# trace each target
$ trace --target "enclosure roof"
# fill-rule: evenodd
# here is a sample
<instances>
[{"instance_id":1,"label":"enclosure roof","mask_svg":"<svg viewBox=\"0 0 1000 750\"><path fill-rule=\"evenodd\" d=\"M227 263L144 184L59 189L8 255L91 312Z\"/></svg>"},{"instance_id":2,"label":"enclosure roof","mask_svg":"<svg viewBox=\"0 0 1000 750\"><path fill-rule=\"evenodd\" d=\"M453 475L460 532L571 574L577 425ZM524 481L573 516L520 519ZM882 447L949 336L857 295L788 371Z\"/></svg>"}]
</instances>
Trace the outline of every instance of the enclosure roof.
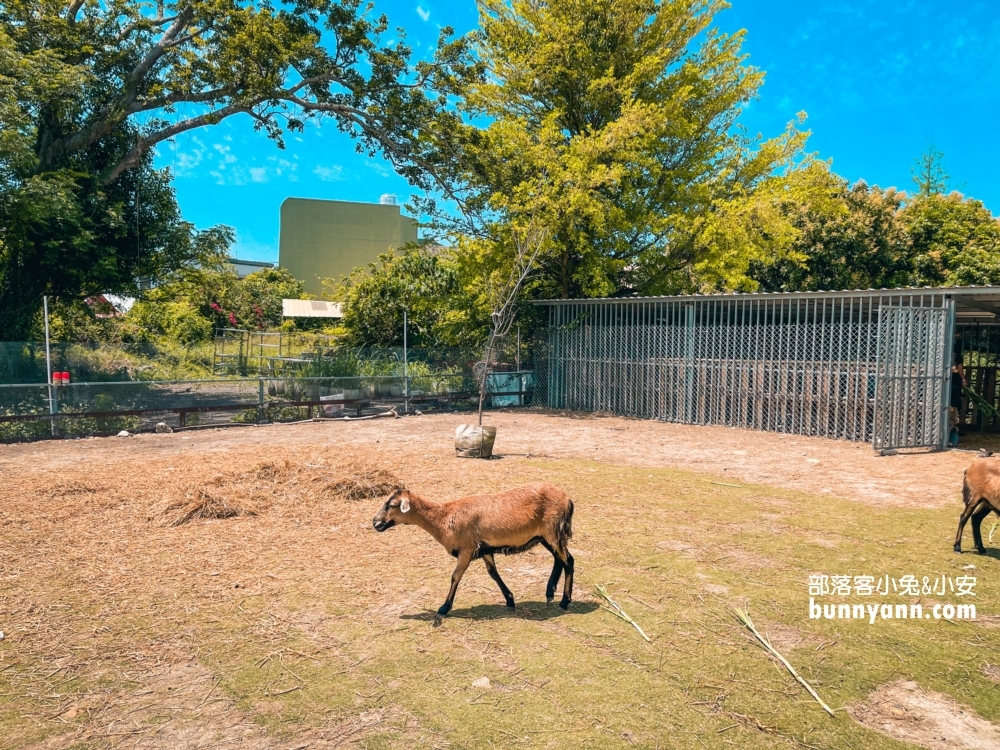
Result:
<instances>
[{"instance_id":1,"label":"enclosure roof","mask_svg":"<svg viewBox=\"0 0 1000 750\"><path fill-rule=\"evenodd\" d=\"M338 318L342 318L341 304L319 300L290 299L282 299L282 317Z\"/></svg>"},{"instance_id":2,"label":"enclosure roof","mask_svg":"<svg viewBox=\"0 0 1000 750\"><path fill-rule=\"evenodd\" d=\"M557 299L538 300L532 303L539 306L557 306L586 303L625 304L633 302L663 301L764 300L833 299L866 299L884 297L901 298L928 296L946 296L954 299L957 317L966 320L977 319L985 321L995 319L1000 313L1000 286L956 286L952 287L904 287L889 289L864 289L833 291L729 293L672 295L641 297Z\"/></svg>"}]
</instances>

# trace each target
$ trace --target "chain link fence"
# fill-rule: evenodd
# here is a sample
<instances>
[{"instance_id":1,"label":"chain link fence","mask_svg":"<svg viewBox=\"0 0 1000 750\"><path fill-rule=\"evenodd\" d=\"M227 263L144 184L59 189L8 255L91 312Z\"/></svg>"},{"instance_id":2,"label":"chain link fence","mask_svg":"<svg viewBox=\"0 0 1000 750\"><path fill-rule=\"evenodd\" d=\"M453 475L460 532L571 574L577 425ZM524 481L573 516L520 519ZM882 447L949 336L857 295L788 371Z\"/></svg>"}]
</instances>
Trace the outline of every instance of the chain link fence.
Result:
<instances>
[{"instance_id":1,"label":"chain link fence","mask_svg":"<svg viewBox=\"0 0 1000 750\"><path fill-rule=\"evenodd\" d=\"M468 409L478 405L480 380L475 375L479 354L471 349L381 349L323 346L306 350L316 356L299 356L296 368L281 366L277 375L261 374L251 377L230 377L142 380L127 377L136 372L117 366L101 371L100 366L120 361L136 352L107 345L58 344L53 347L54 371L69 369L72 379L68 385L47 385L43 344L0 344L0 353L23 364L23 369L7 368L7 375L31 373L36 381L0 384L0 441L22 440L54 436L98 435L151 430L161 421L176 429L239 423L285 422L317 418L357 418L404 410ZM487 382L486 407L529 405L534 381L529 362L520 357L531 349L514 337L497 347ZM156 364L158 351L149 347L141 352ZM98 379L109 371L116 379Z\"/></svg>"},{"instance_id":2,"label":"chain link fence","mask_svg":"<svg viewBox=\"0 0 1000 750\"><path fill-rule=\"evenodd\" d=\"M881 447L943 446L945 438L946 394L954 307L945 294L880 292L718 296L547 302L548 328L536 351L537 401L553 407L697 424L708 424L872 442ZM880 310L898 310L893 327L879 331Z\"/></svg>"}]
</instances>

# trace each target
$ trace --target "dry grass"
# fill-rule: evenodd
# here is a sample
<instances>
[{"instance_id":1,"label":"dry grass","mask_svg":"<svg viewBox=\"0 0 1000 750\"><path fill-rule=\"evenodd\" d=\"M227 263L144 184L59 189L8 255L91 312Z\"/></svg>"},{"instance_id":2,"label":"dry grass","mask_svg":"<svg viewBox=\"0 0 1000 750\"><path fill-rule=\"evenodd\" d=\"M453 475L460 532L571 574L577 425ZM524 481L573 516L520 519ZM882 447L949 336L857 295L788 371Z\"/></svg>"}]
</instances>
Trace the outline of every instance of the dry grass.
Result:
<instances>
[{"instance_id":1,"label":"dry grass","mask_svg":"<svg viewBox=\"0 0 1000 750\"><path fill-rule=\"evenodd\" d=\"M385 420L366 444L357 438L367 423L177 435L41 444L0 453L5 494L0 525L0 746L14 748L297 748L522 747L899 748L898 742L851 720L843 709L904 676L993 722L1000 722L1000 696L982 664L1000 664L1000 630L974 623L917 622L867 623L807 620L809 573L960 574L969 563L978 566L977 603L985 618L1000 612L997 556L954 555L949 547L958 509L887 508L747 484L730 488L724 477L597 461L512 457L490 462L455 460L448 430L408 438L406 420ZM340 487L353 465L396 472L399 482L439 500L546 479L566 488L576 501L573 551L577 561L576 599L567 614L543 601L552 558L542 549L496 561L519 606L510 614L481 563L472 565L462 582L453 614L435 628L433 612L444 598L454 563L429 536L409 526L378 535L370 528L384 485L371 500L349 500ZM729 614L734 606L750 607L761 633L795 635L790 660L838 714L832 719L747 639ZM259 513L168 526L162 509L204 493ZM587 595L599 583L640 623L651 644ZM316 430L314 442L292 441L299 429ZM814 538L837 538L835 549L809 543ZM471 687L485 675L490 688Z\"/></svg>"},{"instance_id":2,"label":"dry grass","mask_svg":"<svg viewBox=\"0 0 1000 750\"><path fill-rule=\"evenodd\" d=\"M255 516L259 514L259 509L241 500L228 498L214 493L206 489L200 489L194 498L187 498L168 504L163 513L168 526L178 526L197 519L223 519L244 516Z\"/></svg>"},{"instance_id":3,"label":"dry grass","mask_svg":"<svg viewBox=\"0 0 1000 750\"><path fill-rule=\"evenodd\" d=\"M384 497L403 486L399 479L390 471L363 459L353 458L340 462L332 472L320 464L292 464L288 459L282 463L266 462L244 471L230 472L214 477L190 493L165 503L159 513L166 526L177 526L200 519L223 519L259 515L272 505L276 498L288 496L290 492L301 497L295 490L308 489L318 498L339 497L354 501Z\"/></svg>"},{"instance_id":4,"label":"dry grass","mask_svg":"<svg viewBox=\"0 0 1000 750\"><path fill-rule=\"evenodd\" d=\"M354 501L378 498L383 498L398 489L403 489L404 485L393 472L373 464L365 460L356 458L348 461L338 466L338 477L330 486L331 491L345 499Z\"/></svg>"}]
</instances>

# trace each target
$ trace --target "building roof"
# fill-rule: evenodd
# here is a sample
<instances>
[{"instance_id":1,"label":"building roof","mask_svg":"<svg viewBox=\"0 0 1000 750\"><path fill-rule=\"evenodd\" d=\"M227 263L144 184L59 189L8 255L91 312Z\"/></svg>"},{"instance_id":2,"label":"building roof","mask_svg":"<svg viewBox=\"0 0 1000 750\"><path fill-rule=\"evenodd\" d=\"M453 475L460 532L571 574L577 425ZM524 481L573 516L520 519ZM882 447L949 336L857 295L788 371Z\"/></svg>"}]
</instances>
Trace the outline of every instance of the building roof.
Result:
<instances>
[{"instance_id":1,"label":"building roof","mask_svg":"<svg viewBox=\"0 0 1000 750\"><path fill-rule=\"evenodd\" d=\"M640 297L555 299L540 300L533 303L540 306L555 306L586 303L626 304L632 302L655 301L699 301L747 299L773 300L871 298L886 297L899 298L929 296L944 296L954 298L959 317L982 317L991 318L1000 315L1000 286L955 286L951 287L905 287L889 289L863 289L832 291L727 293L671 295Z\"/></svg>"},{"instance_id":2,"label":"building roof","mask_svg":"<svg viewBox=\"0 0 1000 750\"><path fill-rule=\"evenodd\" d=\"M232 264L238 264L266 268L273 268L275 264L270 262L242 259L231 257L227 261Z\"/></svg>"},{"instance_id":3,"label":"building roof","mask_svg":"<svg viewBox=\"0 0 1000 750\"><path fill-rule=\"evenodd\" d=\"M342 315L340 303L317 300L293 299L282 299L282 317L334 318L340 319Z\"/></svg>"}]
</instances>

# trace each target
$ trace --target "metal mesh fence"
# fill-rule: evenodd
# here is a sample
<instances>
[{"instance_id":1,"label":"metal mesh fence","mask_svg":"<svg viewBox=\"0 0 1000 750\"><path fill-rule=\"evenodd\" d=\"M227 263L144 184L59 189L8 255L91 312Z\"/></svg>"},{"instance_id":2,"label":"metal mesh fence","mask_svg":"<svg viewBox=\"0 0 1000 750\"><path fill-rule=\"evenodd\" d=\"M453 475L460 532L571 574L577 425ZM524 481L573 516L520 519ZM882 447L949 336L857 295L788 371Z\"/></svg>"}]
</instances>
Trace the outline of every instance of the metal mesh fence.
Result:
<instances>
[{"instance_id":1,"label":"metal mesh fence","mask_svg":"<svg viewBox=\"0 0 1000 750\"><path fill-rule=\"evenodd\" d=\"M36 378L41 350L41 382L0 385L0 440L18 440L45 437L101 434L152 429L160 421L175 428L227 424L302 420L314 417L371 416L394 409L438 409L471 408L478 404L479 379L475 376L477 355L474 350L401 349L322 348L297 371L286 367L280 375L178 380L128 380L124 370L122 380L81 381L80 374L93 374L89 369L75 369L71 384L58 386L45 384L44 347L21 344L7 346L29 362ZM528 350L515 335L495 348L486 385L486 407L518 406L530 403L533 376L522 356ZM100 353L99 362L115 361L110 348L76 344L56 346L56 371L67 361L66 352Z\"/></svg>"},{"instance_id":2,"label":"metal mesh fence","mask_svg":"<svg viewBox=\"0 0 1000 750\"><path fill-rule=\"evenodd\" d=\"M555 407L696 424L709 424L873 442L879 447L943 445L951 301L944 294L882 294L753 295L548 302L548 329L535 355L538 400ZM880 310L900 310L895 330L904 322L898 335L879 334ZM877 424L876 412L886 415Z\"/></svg>"},{"instance_id":3,"label":"metal mesh fence","mask_svg":"<svg viewBox=\"0 0 1000 750\"><path fill-rule=\"evenodd\" d=\"M993 324L985 325L976 323L956 326L956 342L970 390L979 398L965 397L959 410L960 423L977 430L1000 430L1000 334L1000 325Z\"/></svg>"},{"instance_id":4,"label":"metal mesh fence","mask_svg":"<svg viewBox=\"0 0 1000 750\"><path fill-rule=\"evenodd\" d=\"M240 423L295 421L318 417L369 416L405 407L431 409L471 406L474 399L471 382L459 373L406 378L389 376L341 378L261 378L179 381L79 383L58 387L41 384L0 385L0 440L28 439L52 435L71 436L149 430L162 421L173 428Z\"/></svg>"}]
</instances>

